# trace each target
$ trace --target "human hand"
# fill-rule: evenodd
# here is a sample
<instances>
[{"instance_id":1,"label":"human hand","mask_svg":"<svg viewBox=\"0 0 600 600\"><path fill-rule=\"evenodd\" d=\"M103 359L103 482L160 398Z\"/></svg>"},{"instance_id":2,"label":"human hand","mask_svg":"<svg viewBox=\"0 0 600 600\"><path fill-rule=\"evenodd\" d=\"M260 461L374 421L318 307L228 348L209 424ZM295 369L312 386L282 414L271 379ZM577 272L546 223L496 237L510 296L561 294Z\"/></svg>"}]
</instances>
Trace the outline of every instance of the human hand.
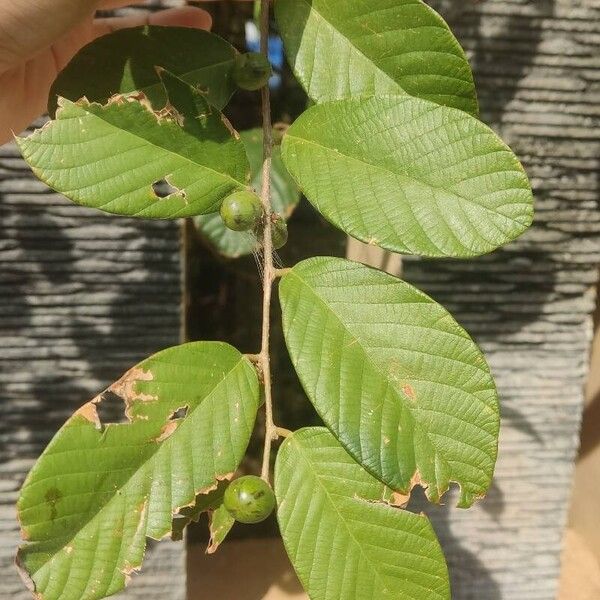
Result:
<instances>
[{"instance_id":1,"label":"human hand","mask_svg":"<svg viewBox=\"0 0 600 600\"><path fill-rule=\"evenodd\" d=\"M210 29L212 22L210 14L203 10L191 6L117 18L95 18L97 9L110 9L135 4L144 4L142 0L0 0L0 145L11 139L13 132L20 132L45 111L49 90L58 73L82 47L96 38L118 29L148 24Z\"/></svg>"}]
</instances>

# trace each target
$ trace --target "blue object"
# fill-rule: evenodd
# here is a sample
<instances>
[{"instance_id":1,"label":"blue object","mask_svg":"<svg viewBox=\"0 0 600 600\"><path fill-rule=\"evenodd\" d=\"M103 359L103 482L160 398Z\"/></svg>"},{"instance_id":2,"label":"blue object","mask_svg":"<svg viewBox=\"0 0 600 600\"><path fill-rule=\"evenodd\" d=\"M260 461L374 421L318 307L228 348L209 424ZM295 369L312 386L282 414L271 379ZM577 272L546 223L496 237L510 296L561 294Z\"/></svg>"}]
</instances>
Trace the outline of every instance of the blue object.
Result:
<instances>
[{"instance_id":1,"label":"blue object","mask_svg":"<svg viewBox=\"0 0 600 600\"><path fill-rule=\"evenodd\" d=\"M273 68L274 72L269 81L269 88L276 89L280 87L282 82L282 78L280 72L284 65L284 53L283 42L280 36L276 35L270 35L268 42L268 58ZM254 21L247 21L245 26L246 42L246 47L249 52L260 52L260 32Z\"/></svg>"}]
</instances>

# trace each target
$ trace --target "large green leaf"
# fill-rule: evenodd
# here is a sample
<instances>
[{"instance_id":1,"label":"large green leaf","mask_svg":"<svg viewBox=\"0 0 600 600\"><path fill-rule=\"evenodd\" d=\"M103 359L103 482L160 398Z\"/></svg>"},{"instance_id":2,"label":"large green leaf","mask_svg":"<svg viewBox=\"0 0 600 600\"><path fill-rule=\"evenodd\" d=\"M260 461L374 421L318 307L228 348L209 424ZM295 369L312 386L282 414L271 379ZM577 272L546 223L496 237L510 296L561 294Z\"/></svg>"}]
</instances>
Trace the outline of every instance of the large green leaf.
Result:
<instances>
[{"instance_id":1,"label":"large green leaf","mask_svg":"<svg viewBox=\"0 0 600 600\"><path fill-rule=\"evenodd\" d=\"M90 102L106 103L111 96L138 91L144 93L156 109L162 108L166 101L166 96L156 71L156 66L161 66L193 85L204 91L210 104L220 109L226 105L235 89L231 74L237 52L227 41L209 32L188 28L151 26L120 30L97 39L82 49L59 75L52 87L49 98L49 112L53 117L58 106L58 97L63 97L75 102L85 96Z\"/></svg>"},{"instance_id":2,"label":"large green leaf","mask_svg":"<svg viewBox=\"0 0 600 600\"><path fill-rule=\"evenodd\" d=\"M444 256L465 257L487 253L517 237L531 224L533 209L532 193L527 176L515 155L488 127L464 112L407 96L383 96L366 99L345 100L315 106L303 114L289 129L284 139L282 153L285 164L313 205L331 222L355 238L396 252L438 257Z\"/></svg>"},{"instance_id":3,"label":"large green leaf","mask_svg":"<svg viewBox=\"0 0 600 600\"><path fill-rule=\"evenodd\" d=\"M472 73L464 52L443 19L432 9L419 0L276 0L275 9L278 25L286 46L286 53L297 76L311 98L317 102L369 95L394 94L408 94L467 111L476 116L479 110Z\"/></svg>"},{"instance_id":4,"label":"large green leaf","mask_svg":"<svg viewBox=\"0 0 600 600\"><path fill-rule=\"evenodd\" d=\"M450 598L448 574L444 558L434 532L426 516L417 515L389 505L385 486L370 475L353 460L328 431L322 428L311 428L298 431L285 441L278 453L275 474L275 490L278 502L278 519L285 546L300 579L312 600L371 600L378 599L401 600L446 600Z\"/></svg>"},{"instance_id":5,"label":"large green leaf","mask_svg":"<svg viewBox=\"0 0 600 600\"><path fill-rule=\"evenodd\" d=\"M245 188L249 178L249 167L243 145L221 113L208 105L204 96L175 76L165 71L160 73L170 101L166 109L155 113L139 97L115 96L104 106L83 99L75 103L63 98L55 119L28 137L17 140L24 157L39 178L51 187L77 203L115 214L154 218L178 218L213 212L218 209L224 197L236 190ZM159 196L155 188L165 182L173 188L165 197Z\"/></svg>"},{"instance_id":6,"label":"large green leaf","mask_svg":"<svg viewBox=\"0 0 600 600\"><path fill-rule=\"evenodd\" d=\"M172 517L185 507L193 505L198 494L209 493L223 480L230 479L243 457L253 428L259 403L259 386L255 369L237 350L225 344L196 342L165 350L140 363L104 392L73 415L56 435L29 474L18 501L18 510L25 544L19 550L18 563L39 599L90 600L111 595L123 588L130 574L140 568L147 537L159 540L172 532ZM115 403L123 422L107 422L102 413Z\"/></svg>"},{"instance_id":7,"label":"large green leaf","mask_svg":"<svg viewBox=\"0 0 600 600\"><path fill-rule=\"evenodd\" d=\"M219 253L228 258L235 258L250 254L260 245L254 234L250 232L236 232L226 228L218 213L213 214L197 216L194 220L197 228L204 237ZM271 174L271 199L273 211L281 215L287 220L295 209L300 199L300 193L294 181L287 171L281 158L280 147L274 146L273 151ZM244 145L250 165L252 181L252 185L258 192L262 186L263 137L261 128L240 132L240 136Z\"/></svg>"},{"instance_id":8,"label":"large green leaf","mask_svg":"<svg viewBox=\"0 0 600 600\"><path fill-rule=\"evenodd\" d=\"M485 493L491 483L497 452L499 413L496 388L488 366L478 347L445 309L423 293L395 277L347 260L331 258L315 258L300 263L282 278L280 292L285 337L293 363L308 395L326 424L351 454L368 470L396 491L407 495L416 483L427 487L428 498L437 502L453 481L461 485L460 506L467 507Z\"/></svg>"}]
</instances>

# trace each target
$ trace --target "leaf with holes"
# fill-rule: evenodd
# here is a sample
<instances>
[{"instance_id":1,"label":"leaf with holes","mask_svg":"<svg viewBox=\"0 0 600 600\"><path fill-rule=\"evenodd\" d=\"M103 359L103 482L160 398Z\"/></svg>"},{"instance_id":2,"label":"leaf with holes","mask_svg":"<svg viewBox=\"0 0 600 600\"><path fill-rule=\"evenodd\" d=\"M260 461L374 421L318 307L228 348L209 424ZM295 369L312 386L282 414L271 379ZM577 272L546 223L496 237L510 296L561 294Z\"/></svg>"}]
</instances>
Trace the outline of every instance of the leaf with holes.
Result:
<instances>
[{"instance_id":1,"label":"leaf with holes","mask_svg":"<svg viewBox=\"0 0 600 600\"><path fill-rule=\"evenodd\" d=\"M121 215L169 219L213 212L218 209L224 197L237 190L245 188L249 179L249 167L242 143L222 114L207 104L205 97L173 74L161 70L161 77L170 101L166 109L157 113L152 111L142 97L115 96L105 105L90 103L84 99L77 102L61 99L56 119L26 138L17 140L24 157L41 180L76 203ZM159 182L168 184L170 194L160 197L156 189Z\"/></svg>"},{"instance_id":2,"label":"leaf with holes","mask_svg":"<svg viewBox=\"0 0 600 600\"><path fill-rule=\"evenodd\" d=\"M284 442L278 454L275 472L275 488L278 504L278 519L285 546L294 567L312 600L367 600L378 599L401 600L450 600L450 592L447 568L441 549L427 517L402 510L388 504L386 487L354 461L327 430L320 428L307 428L296 432Z\"/></svg>"},{"instance_id":3,"label":"leaf with holes","mask_svg":"<svg viewBox=\"0 0 600 600\"><path fill-rule=\"evenodd\" d=\"M406 96L383 96L366 99L338 101L315 106L303 114L289 129L283 140L282 155L286 166L315 208L336 226L357 239L396 252L436 257L468 257L490 252L522 234L532 222L533 200L529 181L516 156L489 128L465 112Z\"/></svg>"},{"instance_id":4,"label":"leaf with holes","mask_svg":"<svg viewBox=\"0 0 600 600\"><path fill-rule=\"evenodd\" d=\"M50 91L48 108L52 117L56 113L59 96L74 102L84 97L90 102L106 103L112 95L142 92L157 110L163 108L167 99L156 70L156 66L163 67L205 93L208 101L211 105L221 109L226 105L235 89L231 74L238 53L230 43L214 34L194 28L147 26L120 30L97 39L83 48L59 74Z\"/></svg>"},{"instance_id":5,"label":"leaf with holes","mask_svg":"<svg viewBox=\"0 0 600 600\"><path fill-rule=\"evenodd\" d=\"M197 216L194 220L197 228L200 233L216 251L228 258L236 258L252 253L258 246L258 241L254 233L233 231L225 226L219 214ZM300 199L300 193L294 181L287 171L282 161L279 147L273 147L271 178L271 199L273 211L281 215L287 220L293 213ZM252 185L257 192L262 186L262 168L263 146L262 130L257 129L240 132L240 136L244 144L251 169Z\"/></svg>"},{"instance_id":6,"label":"leaf with holes","mask_svg":"<svg viewBox=\"0 0 600 600\"><path fill-rule=\"evenodd\" d=\"M57 434L30 472L18 501L18 512L25 544L20 548L17 561L37 598L48 600L92 600L114 594L125 586L130 574L139 569L143 558L147 537L159 540L172 533L172 518L186 507L194 505L197 495L211 493L221 481L230 479L242 460L253 428L259 403L259 386L255 368L237 350L224 343L195 342L164 350L137 365L103 393L76 412ZM125 422L104 422L102 416L105 403L119 401Z\"/></svg>"},{"instance_id":7,"label":"leaf with holes","mask_svg":"<svg viewBox=\"0 0 600 600\"><path fill-rule=\"evenodd\" d=\"M453 481L461 486L460 506L466 507L485 494L491 482L497 453L499 412L496 388L488 366L478 347L445 309L423 293L395 277L347 260L331 258L314 258L297 264L281 281L280 292L285 338L294 365L306 392L326 424L357 461L394 490L407 495L415 484L423 484L431 501L437 502Z\"/></svg>"},{"instance_id":8,"label":"leaf with holes","mask_svg":"<svg viewBox=\"0 0 600 600\"><path fill-rule=\"evenodd\" d=\"M311 98L317 102L370 95L407 94L466 111L477 117L478 105L472 72L462 48L444 21L435 11L419 0L281 0L274 3L277 22L286 47L286 52L295 73Z\"/></svg>"}]
</instances>

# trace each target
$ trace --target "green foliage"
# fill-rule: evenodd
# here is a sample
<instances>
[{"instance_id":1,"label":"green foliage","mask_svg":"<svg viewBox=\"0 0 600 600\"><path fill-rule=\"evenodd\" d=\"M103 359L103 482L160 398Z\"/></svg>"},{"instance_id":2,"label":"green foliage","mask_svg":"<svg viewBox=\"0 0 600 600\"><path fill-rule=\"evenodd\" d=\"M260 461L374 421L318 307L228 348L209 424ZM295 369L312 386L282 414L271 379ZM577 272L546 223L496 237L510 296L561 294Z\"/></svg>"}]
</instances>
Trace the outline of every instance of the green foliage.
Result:
<instances>
[{"instance_id":1,"label":"green foliage","mask_svg":"<svg viewBox=\"0 0 600 600\"><path fill-rule=\"evenodd\" d=\"M272 73L272 68L268 58L259 53L254 52L250 52L245 54L239 55L236 59L232 74L234 82L242 89L250 91L256 91L263 87L267 84Z\"/></svg>"},{"instance_id":2,"label":"green foliage","mask_svg":"<svg viewBox=\"0 0 600 600\"><path fill-rule=\"evenodd\" d=\"M227 121L215 108L210 106L203 95L174 76L163 71L162 81L169 96L170 103L164 111L155 114L144 102L137 101L141 96L115 96L105 105L90 103L84 98L74 103L61 98L55 119L29 137L17 140L23 155L40 179L75 202L111 213L129 216L170 219L208 213L218 210L223 199L234 191L245 188L249 180L249 167L241 141L234 136ZM159 196L153 186L163 181L174 189L165 196ZM61 147L61 152L54 152L57 145Z\"/></svg>"},{"instance_id":3,"label":"green foliage","mask_svg":"<svg viewBox=\"0 0 600 600\"><path fill-rule=\"evenodd\" d=\"M89 102L106 103L112 96L142 92L157 110L163 108L167 99L156 70L157 66L164 68L205 93L209 103L219 109L225 108L235 89L231 75L238 53L228 42L213 34L204 31L188 28L168 28L156 26L148 26L117 31L110 35L99 38L82 49L59 75L51 89L48 106L50 114L54 117L57 109L59 96L74 102L85 96Z\"/></svg>"},{"instance_id":4,"label":"green foliage","mask_svg":"<svg viewBox=\"0 0 600 600\"><path fill-rule=\"evenodd\" d=\"M21 569L27 573L40 598L60 598L64 600L84 600L105 597L123 588L128 576L141 566L147 537L159 540L172 533L172 519L181 510L194 504L197 495L206 494L218 486L219 481L231 478L242 460L253 428L259 403L258 379L254 368L237 350L223 343L196 342L164 350L137 365L104 392L77 411L58 433L31 471L22 489L18 504L19 519L27 542L19 551L18 560ZM102 417L103 404L116 401L124 422L105 422Z\"/></svg>"},{"instance_id":5,"label":"green foliage","mask_svg":"<svg viewBox=\"0 0 600 600\"><path fill-rule=\"evenodd\" d=\"M233 516L235 520L245 524L254 524L259 523L267 519L272 513L275 508L276 500L273 492L269 484L261 478L253 475L249 475L237 479L230 483L225 492L224 499L224 506L229 513Z\"/></svg>"},{"instance_id":6,"label":"green foliage","mask_svg":"<svg viewBox=\"0 0 600 600\"><path fill-rule=\"evenodd\" d=\"M275 488L278 505L278 519L286 549L303 585L313 600L368 599L375 598L433 600L446 600L450 598L447 569L441 549L427 517L393 507L395 498L383 484L372 476L349 456L330 432L321 428L308 428L297 431L285 441L278 453L275 472Z\"/></svg>"},{"instance_id":7,"label":"green foliage","mask_svg":"<svg viewBox=\"0 0 600 600\"><path fill-rule=\"evenodd\" d=\"M496 459L499 417L496 389L484 357L468 335L443 307L410 285L385 273L343 259L315 258L300 263L282 278L280 289L284 331L291 358L308 396L327 425L356 460L394 490L408 495L416 483L426 486L429 499L438 502L452 480L461 486L461 506L468 507L489 488Z\"/></svg>"},{"instance_id":8,"label":"green foliage","mask_svg":"<svg viewBox=\"0 0 600 600\"><path fill-rule=\"evenodd\" d=\"M478 107L473 76L463 50L441 17L420 0L276 0L275 11L278 25L285 43L287 55L296 75L312 99L317 102L374 95L407 94L466 111L477 117Z\"/></svg>"},{"instance_id":9,"label":"green foliage","mask_svg":"<svg viewBox=\"0 0 600 600\"><path fill-rule=\"evenodd\" d=\"M461 487L459 506L468 507L490 488L497 451L499 416L496 388L487 363L475 343L443 307L408 283L345 259L315 258L276 272L272 256L264 256L263 336L260 353L246 357L226 344L199 342L168 349L140 363L69 419L31 470L17 503L25 542L19 551L17 563L40 600L91 600L117 593L141 564L147 538L181 538L186 525L209 513L211 541L207 552L215 552L237 520L253 523L269 515L276 503L268 482L272 441L282 433L288 437L277 453L275 480L277 513L285 545L300 579L313 600L449 599L449 580L444 558L428 519L405 509L413 486L423 485L430 500L438 503L453 481ZM441 17L419 0L276 0L275 11L291 65L315 104L291 126L273 152L270 199L253 194L263 187L263 131L236 132L221 112L237 84L251 90L266 84L270 70L265 57L243 56L218 36L187 29L148 27L116 32L85 47L58 77L49 100L53 121L17 143L39 178L77 203L119 215L169 219L193 216L198 232L224 257L237 257L259 249L265 227L271 227L275 249L287 242L287 220L300 199L298 186L326 219L353 237L392 251L435 257L469 257L493 251L523 233L532 221L532 192L526 176L514 153L478 118L472 73L461 48ZM278 276L285 338L298 377L327 427L288 432L274 425L269 355L270 304L273 282ZM266 401L266 430L262 477L232 479L243 458L259 406L259 396ZM123 419L103 418L104 410L114 400ZM227 198L252 198L242 215Z\"/></svg>"},{"instance_id":10,"label":"green foliage","mask_svg":"<svg viewBox=\"0 0 600 600\"><path fill-rule=\"evenodd\" d=\"M407 96L379 96L366 99L354 99L322 104L311 108L291 126L284 138L282 152L285 164L315 208L331 222L353 237L395 252L436 257L448 256L465 257L487 253L517 237L532 223L532 194L526 174L513 153L488 127L464 112Z\"/></svg>"},{"instance_id":11,"label":"green foliage","mask_svg":"<svg viewBox=\"0 0 600 600\"><path fill-rule=\"evenodd\" d=\"M225 508L224 504L220 504L214 511L210 512L210 522L209 526L210 536L210 542L207 550L207 554L213 554L223 542L235 523L235 520L229 511Z\"/></svg>"}]
</instances>

